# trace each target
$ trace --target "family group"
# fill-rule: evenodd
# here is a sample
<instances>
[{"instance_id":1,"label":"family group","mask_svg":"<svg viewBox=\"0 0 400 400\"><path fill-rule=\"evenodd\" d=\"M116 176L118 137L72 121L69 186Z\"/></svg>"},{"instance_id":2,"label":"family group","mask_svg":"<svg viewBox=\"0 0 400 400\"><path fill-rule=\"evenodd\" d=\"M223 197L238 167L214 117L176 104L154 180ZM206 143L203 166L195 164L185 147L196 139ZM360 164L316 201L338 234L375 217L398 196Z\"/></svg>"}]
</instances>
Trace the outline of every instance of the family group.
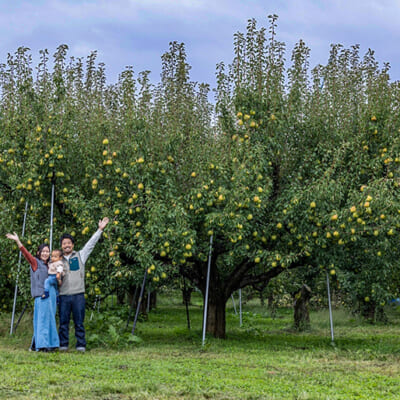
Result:
<instances>
[{"instance_id":1,"label":"family group","mask_svg":"<svg viewBox=\"0 0 400 400\"><path fill-rule=\"evenodd\" d=\"M31 294L34 299L33 330L33 336L30 350L47 352L56 350L65 351L69 349L69 329L71 314L74 322L76 342L76 350L82 352L86 351L86 344L84 324L85 312L85 265L88 258L102 234L109 221L107 217L99 221L97 230L80 251L74 251L74 237L66 233L61 236L60 243L61 249L55 249L51 250L48 244L44 243L39 246L34 257L24 246L16 233L7 233L7 238L15 241L22 254L30 266ZM57 333L56 319L57 303L59 311L59 329Z\"/></svg>"}]
</instances>

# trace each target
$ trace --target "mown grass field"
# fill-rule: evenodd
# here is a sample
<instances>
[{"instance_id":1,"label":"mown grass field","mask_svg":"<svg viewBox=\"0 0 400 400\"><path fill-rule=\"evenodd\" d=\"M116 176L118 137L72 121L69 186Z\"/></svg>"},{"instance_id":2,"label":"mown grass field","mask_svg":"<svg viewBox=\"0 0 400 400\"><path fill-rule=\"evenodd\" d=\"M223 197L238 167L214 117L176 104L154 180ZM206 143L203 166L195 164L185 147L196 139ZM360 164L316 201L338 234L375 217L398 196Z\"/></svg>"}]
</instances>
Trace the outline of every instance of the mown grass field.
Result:
<instances>
[{"instance_id":1,"label":"mown grass field","mask_svg":"<svg viewBox=\"0 0 400 400\"><path fill-rule=\"evenodd\" d=\"M149 314L149 319L138 323L136 333L141 340L129 341L130 333L122 334L120 330L127 323L119 311L95 312L92 319L90 310L86 319L89 343L88 350L84 355L72 350L65 354L28 352L31 334L31 317L28 313L23 319L14 336L9 336L10 314L0 315L0 399L7 399L396 399L400 398L400 312L394 308L388 309L389 325L369 325L342 310L334 311L335 345L331 345L328 311L320 311L311 313L312 329L304 333L291 331L292 310L279 309L274 319L267 308L260 307L256 301L244 304L243 326L239 328L239 318L229 306L227 317L227 341L208 338L205 346L201 346L201 328L202 310L200 300L195 298L190 308L192 330L187 329L185 309L178 297L159 296L158 308Z\"/></svg>"}]
</instances>

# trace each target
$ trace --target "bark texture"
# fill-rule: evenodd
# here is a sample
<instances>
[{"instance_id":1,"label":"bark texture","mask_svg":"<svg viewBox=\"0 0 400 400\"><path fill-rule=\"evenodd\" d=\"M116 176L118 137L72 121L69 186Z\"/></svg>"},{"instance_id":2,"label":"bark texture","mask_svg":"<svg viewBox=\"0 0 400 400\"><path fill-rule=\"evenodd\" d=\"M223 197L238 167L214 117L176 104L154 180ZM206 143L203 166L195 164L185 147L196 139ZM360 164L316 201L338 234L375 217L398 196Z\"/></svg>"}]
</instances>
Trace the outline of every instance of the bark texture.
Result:
<instances>
[{"instance_id":1,"label":"bark texture","mask_svg":"<svg viewBox=\"0 0 400 400\"><path fill-rule=\"evenodd\" d=\"M311 297L311 289L304 283L301 289L295 296L294 309L294 325L297 330L302 331L309 328L310 326L309 305L309 301Z\"/></svg>"}]
</instances>

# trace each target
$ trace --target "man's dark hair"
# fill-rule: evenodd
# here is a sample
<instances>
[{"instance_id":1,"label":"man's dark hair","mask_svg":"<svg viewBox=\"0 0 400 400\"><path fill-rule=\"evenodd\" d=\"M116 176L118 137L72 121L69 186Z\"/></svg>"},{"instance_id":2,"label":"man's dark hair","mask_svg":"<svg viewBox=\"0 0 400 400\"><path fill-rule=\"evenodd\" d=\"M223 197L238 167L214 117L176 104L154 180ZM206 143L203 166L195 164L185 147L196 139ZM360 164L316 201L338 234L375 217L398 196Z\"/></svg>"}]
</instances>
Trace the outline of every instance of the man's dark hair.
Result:
<instances>
[{"instance_id":1,"label":"man's dark hair","mask_svg":"<svg viewBox=\"0 0 400 400\"><path fill-rule=\"evenodd\" d=\"M60 246L62 245L62 241L65 239L70 239L73 244L75 243L73 236L67 233L65 233L61 236L60 241Z\"/></svg>"}]
</instances>

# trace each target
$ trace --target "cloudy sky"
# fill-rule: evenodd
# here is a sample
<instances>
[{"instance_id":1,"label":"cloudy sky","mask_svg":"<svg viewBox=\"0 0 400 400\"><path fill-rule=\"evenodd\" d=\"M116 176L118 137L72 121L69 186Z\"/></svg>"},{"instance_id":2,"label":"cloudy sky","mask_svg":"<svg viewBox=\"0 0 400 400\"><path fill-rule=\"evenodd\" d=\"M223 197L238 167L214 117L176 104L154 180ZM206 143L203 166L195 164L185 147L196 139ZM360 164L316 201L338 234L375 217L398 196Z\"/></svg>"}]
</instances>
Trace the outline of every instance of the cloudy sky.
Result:
<instances>
[{"instance_id":1,"label":"cloudy sky","mask_svg":"<svg viewBox=\"0 0 400 400\"><path fill-rule=\"evenodd\" d=\"M330 43L340 43L347 47L359 43L362 56L371 47L375 52L376 58L382 67L383 62L391 63L391 80L400 80L400 0L92 0L0 0L0 63L5 63L8 53L14 53L19 46L30 47L35 66L40 49L48 49L52 55L59 44L69 45L69 56L85 57L93 50L98 50L98 61L105 63L109 83L113 83L127 65L132 65L135 72L150 70L153 81L158 81L161 64L160 56L167 50L170 41L185 42L192 80L214 84L215 64L221 61L228 63L232 60L232 46L233 34L238 31L245 32L248 19L255 18L260 26L268 26L267 15L278 14L278 39L286 43L288 52L285 58L290 59L290 52L296 42L303 39L311 50L311 66L321 63L325 65L329 57Z\"/></svg>"}]
</instances>

